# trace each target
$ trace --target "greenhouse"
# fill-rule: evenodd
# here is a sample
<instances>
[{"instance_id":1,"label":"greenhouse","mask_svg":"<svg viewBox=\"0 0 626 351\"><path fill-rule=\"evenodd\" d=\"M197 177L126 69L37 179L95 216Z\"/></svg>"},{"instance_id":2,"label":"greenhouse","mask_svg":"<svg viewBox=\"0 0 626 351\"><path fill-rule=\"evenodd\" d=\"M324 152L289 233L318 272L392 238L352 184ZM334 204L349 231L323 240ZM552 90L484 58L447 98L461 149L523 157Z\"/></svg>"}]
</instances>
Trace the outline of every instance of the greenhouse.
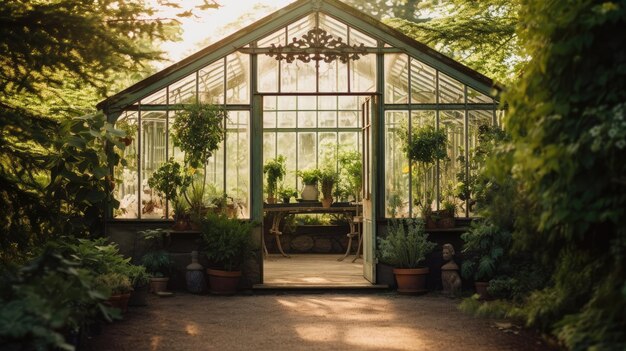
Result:
<instances>
[{"instance_id":1,"label":"greenhouse","mask_svg":"<svg viewBox=\"0 0 626 351\"><path fill-rule=\"evenodd\" d=\"M177 119L189 104L212 104L224 109L224 138L205 166L206 198L226 198L235 209L232 216L264 223L263 229L254 232L259 242L271 236L269 232L267 180L264 174L264 164L282 157L285 170L280 189L296 189L298 199L304 186L301 175L315 169L332 168L339 177L333 195L335 204L355 204L362 219L363 275L370 283L376 283L376 234L386 226L385 219L396 217L421 217L424 212L436 212L451 208L457 221L472 217L476 200L472 197L471 182L481 128L498 125L502 117L496 95L498 90L493 81L364 14L336 0L300 0L101 102L98 106L115 125L129 135L124 153L125 166L114 168L116 198L121 204L110 212L106 232L117 241L132 246L130 234L139 229L173 222L173 203L150 187L150 178L168 159L183 163L186 155L175 145L172 135ZM410 161L406 149L420 132L427 130L445 133L445 155L428 164ZM358 155L361 171L360 188L351 192L344 173L346 155ZM258 267L248 268L248 283L263 283L263 260L257 259Z\"/></svg>"}]
</instances>

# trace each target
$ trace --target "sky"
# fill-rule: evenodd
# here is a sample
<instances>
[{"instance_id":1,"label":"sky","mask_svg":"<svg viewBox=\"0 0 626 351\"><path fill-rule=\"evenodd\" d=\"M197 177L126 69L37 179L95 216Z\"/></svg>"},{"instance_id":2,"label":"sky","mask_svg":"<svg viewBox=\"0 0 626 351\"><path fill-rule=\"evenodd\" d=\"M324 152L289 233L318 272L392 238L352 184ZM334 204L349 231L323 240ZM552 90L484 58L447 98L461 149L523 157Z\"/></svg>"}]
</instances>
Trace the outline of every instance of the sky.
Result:
<instances>
[{"instance_id":1,"label":"sky","mask_svg":"<svg viewBox=\"0 0 626 351\"><path fill-rule=\"evenodd\" d=\"M167 52L170 61L157 63L157 68L162 69L188 56L204 47L265 16L295 1L296 0L215 0L221 7L217 9L209 9L202 11L195 10L196 16L192 17L178 18L182 25L183 33L181 42L169 42L161 44L161 50ZM160 7L160 16L172 17L175 13L184 11L202 3L202 0L186 0L177 2L183 9L174 9L166 7ZM246 16L245 20L239 28L228 25L238 20L242 16Z\"/></svg>"}]
</instances>

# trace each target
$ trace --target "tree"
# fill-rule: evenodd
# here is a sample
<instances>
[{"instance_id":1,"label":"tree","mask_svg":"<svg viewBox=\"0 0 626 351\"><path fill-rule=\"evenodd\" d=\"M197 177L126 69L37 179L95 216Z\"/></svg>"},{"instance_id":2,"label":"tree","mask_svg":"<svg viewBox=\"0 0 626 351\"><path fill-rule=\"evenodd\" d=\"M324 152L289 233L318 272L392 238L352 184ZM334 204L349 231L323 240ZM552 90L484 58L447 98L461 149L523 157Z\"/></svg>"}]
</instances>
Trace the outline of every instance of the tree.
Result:
<instances>
[{"instance_id":1,"label":"tree","mask_svg":"<svg viewBox=\"0 0 626 351\"><path fill-rule=\"evenodd\" d=\"M484 1L456 0L448 0L439 6L431 7L432 12L446 15L425 20L420 20L401 18L389 19L387 23L415 39L488 76L505 85L513 81L516 77L526 59L521 50L516 32L518 21L519 1L498 0Z\"/></svg>"},{"instance_id":2,"label":"tree","mask_svg":"<svg viewBox=\"0 0 626 351\"><path fill-rule=\"evenodd\" d=\"M378 19L389 18L398 18L413 21L418 21L419 18L426 20L423 10L427 9L434 5L438 4L441 0L376 0L372 1L366 0L343 0L348 4Z\"/></svg>"},{"instance_id":3,"label":"tree","mask_svg":"<svg viewBox=\"0 0 626 351\"><path fill-rule=\"evenodd\" d=\"M516 212L514 245L518 250L545 267L554 267L547 285L528 294L521 312L529 324L551 331L570 349L626 350L626 162L626 51L622 32L626 25L626 1L607 2L580 0L561 2L523 0L520 7L518 34L525 51L532 59L525 68L522 76L504 96L509 108L505 124L512 138L504 147L508 152L492 165L500 176L512 176L517 185L518 196L526 205L524 209Z\"/></svg>"}]
</instances>

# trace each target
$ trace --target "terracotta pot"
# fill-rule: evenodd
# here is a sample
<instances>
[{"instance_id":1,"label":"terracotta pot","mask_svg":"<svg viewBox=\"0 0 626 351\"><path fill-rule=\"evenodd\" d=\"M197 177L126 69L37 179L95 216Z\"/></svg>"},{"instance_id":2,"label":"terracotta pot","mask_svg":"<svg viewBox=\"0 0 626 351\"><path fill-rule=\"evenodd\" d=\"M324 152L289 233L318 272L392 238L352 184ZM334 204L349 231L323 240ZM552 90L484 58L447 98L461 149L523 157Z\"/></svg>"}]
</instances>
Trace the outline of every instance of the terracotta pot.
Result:
<instances>
[{"instance_id":1,"label":"terracotta pot","mask_svg":"<svg viewBox=\"0 0 626 351\"><path fill-rule=\"evenodd\" d=\"M223 295L232 295L236 293L239 284L240 278L242 274L241 271L226 271L211 269L207 269L207 273L209 278L209 289L212 294Z\"/></svg>"},{"instance_id":2,"label":"terracotta pot","mask_svg":"<svg viewBox=\"0 0 626 351\"><path fill-rule=\"evenodd\" d=\"M174 225L172 226L172 230L177 231L185 231L190 230L191 227L189 219L185 218L177 218L175 221Z\"/></svg>"},{"instance_id":3,"label":"terracotta pot","mask_svg":"<svg viewBox=\"0 0 626 351\"><path fill-rule=\"evenodd\" d=\"M402 294L414 294L423 293L427 291L426 286L426 278L429 272L429 268L414 268L410 269L398 268L394 268L393 272L394 272L396 279L398 287L397 291Z\"/></svg>"},{"instance_id":4,"label":"terracotta pot","mask_svg":"<svg viewBox=\"0 0 626 351\"><path fill-rule=\"evenodd\" d=\"M115 295L110 296L107 302L112 307L120 309L122 313L126 313L128 309L128 304L130 297L130 293L131 292L123 294Z\"/></svg>"},{"instance_id":5,"label":"terracotta pot","mask_svg":"<svg viewBox=\"0 0 626 351\"><path fill-rule=\"evenodd\" d=\"M302 200L311 201L318 201L319 195L319 191L317 185L318 184L305 184L305 185L302 191L301 196Z\"/></svg>"},{"instance_id":6,"label":"terracotta pot","mask_svg":"<svg viewBox=\"0 0 626 351\"><path fill-rule=\"evenodd\" d=\"M327 198L325 196L322 200L322 207L326 208L330 208L333 202L333 198L331 197Z\"/></svg>"},{"instance_id":7,"label":"terracotta pot","mask_svg":"<svg viewBox=\"0 0 626 351\"><path fill-rule=\"evenodd\" d=\"M484 300L486 300L490 298L490 296L487 290L488 286L489 286L489 282L474 282L475 286L476 292L479 296L479 299Z\"/></svg>"},{"instance_id":8,"label":"terracotta pot","mask_svg":"<svg viewBox=\"0 0 626 351\"><path fill-rule=\"evenodd\" d=\"M162 277L160 278L152 277L150 281L150 292L155 293L159 292L163 292L167 290L167 286L169 279L169 277Z\"/></svg>"},{"instance_id":9,"label":"terracotta pot","mask_svg":"<svg viewBox=\"0 0 626 351\"><path fill-rule=\"evenodd\" d=\"M275 204L277 203L277 199L274 197L269 197L266 199L268 204Z\"/></svg>"}]
</instances>

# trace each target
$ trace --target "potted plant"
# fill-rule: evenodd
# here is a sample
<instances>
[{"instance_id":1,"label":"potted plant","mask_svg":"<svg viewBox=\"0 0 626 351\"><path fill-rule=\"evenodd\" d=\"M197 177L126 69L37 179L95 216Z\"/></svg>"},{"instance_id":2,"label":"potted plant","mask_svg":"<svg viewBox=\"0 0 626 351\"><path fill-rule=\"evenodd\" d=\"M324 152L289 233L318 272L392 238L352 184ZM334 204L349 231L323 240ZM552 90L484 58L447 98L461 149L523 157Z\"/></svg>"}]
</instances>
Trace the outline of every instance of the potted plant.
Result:
<instances>
[{"instance_id":1,"label":"potted plant","mask_svg":"<svg viewBox=\"0 0 626 351\"><path fill-rule=\"evenodd\" d=\"M443 228L453 228L455 225L455 218L456 206L454 202L446 200L442 202L442 208L439 213L438 227Z\"/></svg>"},{"instance_id":2,"label":"potted plant","mask_svg":"<svg viewBox=\"0 0 626 351\"><path fill-rule=\"evenodd\" d=\"M145 267L140 265L129 265L125 273L129 278L133 289L132 289L130 297L128 304L131 306L143 306L147 305L147 298L149 291L150 276L147 272Z\"/></svg>"},{"instance_id":3,"label":"potted plant","mask_svg":"<svg viewBox=\"0 0 626 351\"><path fill-rule=\"evenodd\" d=\"M353 198L355 202L360 202L362 183L362 160L361 153L357 151L344 151L339 153L338 160L340 169L339 173L346 190Z\"/></svg>"},{"instance_id":4,"label":"potted plant","mask_svg":"<svg viewBox=\"0 0 626 351\"><path fill-rule=\"evenodd\" d=\"M306 201L318 201L319 196L318 183L320 176L320 172L318 169L299 171L298 174L302 179L304 185L303 189L301 193L301 198Z\"/></svg>"},{"instance_id":5,"label":"potted plant","mask_svg":"<svg viewBox=\"0 0 626 351\"><path fill-rule=\"evenodd\" d=\"M189 184L191 178L182 174L181 165L172 158L159 167L148 180L148 185L156 192L159 197L166 199L172 202L175 222L173 230L185 230L188 225L189 219L184 202L179 200L179 189L184 190Z\"/></svg>"},{"instance_id":6,"label":"potted plant","mask_svg":"<svg viewBox=\"0 0 626 351\"><path fill-rule=\"evenodd\" d=\"M147 244L147 252L142 258L142 263L150 277L150 292L156 293L166 291L169 280L168 276L172 265L171 259L168 252L164 250L164 248L169 240L169 233L168 233L161 229L149 229L139 233Z\"/></svg>"},{"instance_id":7,"label":"potted plant","mask_svg":"<svg viewBox=\"0 0 626 351\"><path fill-rule=\"evenodd\" d=\"M202 222L201 237L202 241L201 250L207 257L212 267L207 269L207 273L209 278L210 292L214 294L227 295L236 293L241 275L241 267L243 262L252 252L253 247L252 244L251 231L254 226L252 223L230 218L221 214L209 213Z\"/></svg>"},{"instance_id":8,"label":"potted plant","mask_svg":"<svg viewBox=\"0 0 626 351\"><path fill-rule=\"evenodd\" d=\"M393 266L398 288L398 292L404 294L412 294L426 292L426 277L429 272L429 268L421 266L427 255L435 248L436 244L428 240L428 235L424 230L423 220L418 219L395 219L389 221L387 237L380 239L380 257L382 261Z\"/></svg>"},{"instance_id":9,"label":"potted plant","mask_svg":"<svg viewBox=\"0 0 626 351\"><path fill-rule=\"evenodd\" d=\"M191 229L191 219L189 211L189 205L184 201L179 200L181 199L177 199L172 202L172 209L174 213L173 217L175 222L172 229L176 231L183 231Z\"/></svg>"},{"instance_id":10,"label":"potted plant","mask_svg":"<svg viewBox=\"0 0 626 351\"><path fill-rule=\"evenodd\" d=\"M133 290L130 279L124 274L111 272L109 273L102 274L96 277L95 282L96 286L104 290L112 292L108 300L108 304L112 307L120 309L123 314L128 311L128 302L130 298L131 292Z\"/></svg>"},{"instance_id":11,"label":"potted plant","mask_svg":"<svg viewBox=\"0 0 626 351\"><path fill-rule=\"evenodd\" d=\"M328 208L330 207L333 201L332 193L333 187L337 181L338 177L337 173L330 167L326 167L319 172L319 180L321 184L322 190L322 196L323 194L322 203L323 207Z\"/></svg>"},{"instance_id":12,"label":"potted plant","mask_svg":"<svg viewBox=\"0 0 626 351\"><path fill-rule=\"evenodd\" d=\"M445 130L441 129L436 129L434 126L428 125L417 129L405 137L405 145L404 149L407 154L409 161L415 163L416 167L414 168L417 173L416 177L421 178L421 182L417 182L416 187L419 194L419 199L416 199L416 204L422 208L422 216L428 228L432 222L429 217L433 214L431 208L435 191L436 181L433 170L439 160L447 160L447 138Z\"/></svg>"},{"instance_id":13,"label":"potted plant","mask_svg":"<svg viewBox=\"0 0 626 351\"><path fill-rule=\"evenodd\" d=\"M267 200L268 204L276 204L276 197L278 181L283 179L286 173L285 163L285 159L283 155L278 155L275 159L271 159L267 161L263 168L263 172L267 177L267 189L268 195Z\"/></svg>"},{"instance_id":14,"label":"potted plant","mask_svg":"<svg viewBox=\"0 0 626 351\"><path fill-rule=\"evenodd\" d=\"M463 251L465 258L461 267L461 273L464 278L474 280L476 291L483 300L489 297L488 291L489 281L497 275L500 264L509 249L511 241L511 233L500 228L488 220L476 220L471 223L469 230L461 235L461 238L464 242Z\"/></svg>"},{"instance_id":15,"label":"potted plant","mask_svg":"<svg viewBox=\"0 0 626 351\"><path fill-rule=\"evenodd\" d=\"M278 192L278 194L282 200L284 204L290 203L291 198L297 196L297 191L294 189L290 187L282 187Z\"/></svg>"}]
</instances>

